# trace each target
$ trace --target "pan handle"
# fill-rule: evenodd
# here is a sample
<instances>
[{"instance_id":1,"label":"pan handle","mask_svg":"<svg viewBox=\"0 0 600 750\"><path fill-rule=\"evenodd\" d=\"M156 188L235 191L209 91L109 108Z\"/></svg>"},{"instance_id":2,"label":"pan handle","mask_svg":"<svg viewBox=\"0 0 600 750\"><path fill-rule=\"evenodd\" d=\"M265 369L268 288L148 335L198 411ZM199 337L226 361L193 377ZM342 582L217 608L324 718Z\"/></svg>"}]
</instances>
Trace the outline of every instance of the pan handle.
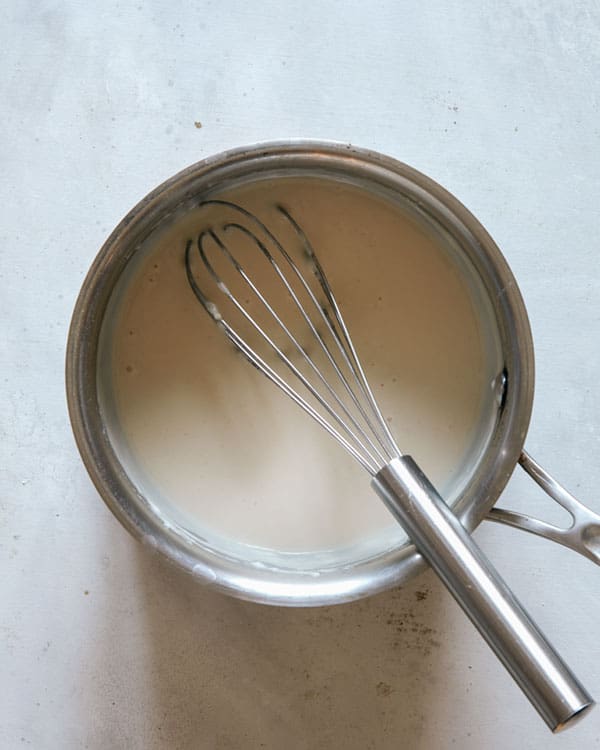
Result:
<instances>
[{"instance_id":1,"label":"pan handle","mask_svg":"<svg viewBox=\"0 0 600 750\"><path fill-rule=\"evenodd\" d=\"M561 528L541 520L517 512L502 508L493 508L487 516L488 520L506 524L551 540L574 550L600 566L600 514L596 513L576 499L523 450L518 461L521 466L545 492L571 515L572 523L566 528Z\"/></svg>"}]
</instances>

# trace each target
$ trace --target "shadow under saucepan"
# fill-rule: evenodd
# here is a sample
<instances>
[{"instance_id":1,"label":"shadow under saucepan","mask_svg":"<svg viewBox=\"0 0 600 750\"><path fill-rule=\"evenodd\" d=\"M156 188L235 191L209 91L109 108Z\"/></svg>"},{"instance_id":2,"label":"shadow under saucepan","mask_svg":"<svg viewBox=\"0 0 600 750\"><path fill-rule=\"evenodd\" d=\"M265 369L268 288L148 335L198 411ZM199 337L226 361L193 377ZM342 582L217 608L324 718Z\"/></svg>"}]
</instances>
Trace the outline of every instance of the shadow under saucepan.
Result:
<instances>
[{"instance_id":1,"label":"shadow under saucepan","mask_svg":"<svg viewBox=\"0 0 600 750\"><path fill-rule=\"evenodd\" d=\"M310 609L271 607L243 602L212 591L133 540L106 511L91 488L85 493L96 508L85 543L96 564L84 571L86 591L76 590L79 620L69 622L69 636L60 655L71 677L51 694L44 686L40 711L61 705L60 740L66 748L149 750L248 750L256 748L295 750L343 749L354 750L449 750L453 748L503 750L508 727L517 738L536 727L532 747L546 747L551 735L497 660L431 571L395 590L349 604ZM515 550L506 546L506 529L488 525L475 535L502 570ZM556 639L554 606L544 618L544 585L535 595L522 599L552 638ZM553 739L563 748L579 746L578 731L594 738L594 716L575 730ZM585 631L563 632L557 646L579 639L585 649ZM561 648L572 658L585 683L593 684L576 653ZM532 575L532 562L524 553L522 568ZM568 591L557 599L569 601ZM514 571L507 583L515 584ZM571 607L579 598L573 593Z\"/></svg>"},{"instance_id":2,"label":"shadow under saucepan","mask_svg":"<svg viewBox=\"0 0 600 750\"><path fill-rule=\"evenodd\" d=\"M146 665L152 693L152 731L144 748L175 747L182 749L221 748L397 748L400 739L406 748L430 747L431 721L444 723L444 694L452 690L453 658L444 624L446 605L451 605L430 571L409 585L366 600L330 607L297 609L265 606L236 600L215 592L162 561L140 545L137 556L139 583L147 593L144 628L153 660ZM465 674L456 676L457 683L465 679Z\"/></svg>"}]
</instances>

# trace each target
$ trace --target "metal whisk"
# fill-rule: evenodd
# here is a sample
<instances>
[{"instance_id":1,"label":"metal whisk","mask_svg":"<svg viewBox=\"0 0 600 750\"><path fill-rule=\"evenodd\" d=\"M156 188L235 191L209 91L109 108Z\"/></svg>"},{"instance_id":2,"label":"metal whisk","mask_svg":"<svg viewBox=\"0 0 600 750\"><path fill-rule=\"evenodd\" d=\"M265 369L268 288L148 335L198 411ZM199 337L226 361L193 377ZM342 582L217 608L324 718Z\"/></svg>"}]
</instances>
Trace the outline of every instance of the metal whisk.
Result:
<instances>
[{"instance_id":1,"label":"metal whisk","mask_svg":"<svg viewBox=\"0 0 600 750\"><path fill-rule=\"evenodd\" d=\"M592 699L548 642L412 458L400 452L373 395L326 275L304 231L286 208L276 205L276 216L296 239L303 253L299 259L284 247L274 233L253 213L239 205L223 200L209 200L199 204L219 217L186 243L185 264L190 287L206 311L234 345L254 366L320 424L372 477L372 486L482 634L552 730L556 731L593 704ZM240 260L239 241L243 241L248 263ZM235 237L238 241L236 253L231 249Z\"/></svg>"}]
</instances>

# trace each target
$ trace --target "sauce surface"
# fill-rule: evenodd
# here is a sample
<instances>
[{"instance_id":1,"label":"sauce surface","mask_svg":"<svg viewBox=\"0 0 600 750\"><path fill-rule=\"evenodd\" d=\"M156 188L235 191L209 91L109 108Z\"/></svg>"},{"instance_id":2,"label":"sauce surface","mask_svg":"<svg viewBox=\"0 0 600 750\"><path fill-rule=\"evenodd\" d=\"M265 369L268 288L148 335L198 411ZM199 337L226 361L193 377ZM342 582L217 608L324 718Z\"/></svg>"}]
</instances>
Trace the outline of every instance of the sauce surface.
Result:
<instances>
[{"instance_id":1,"label":"sauce surface","mask_svg":"<svg viewBox=\"0 0 600 750\"><path fill-rule=\"evenodd\" d=\"M348 547L382 535L398 542L406 538L369 486L369 475L309 417L242 358L202 308L188 287L183 258L186 240L199 235L203 214L194 208L150 236L131 264L110 306L106 324L107 410L112 412L110 432L118 452L142 492L185 528L209 540L233 539L244 544L284 552L309 552ZM272 206L279 202L289 206L311 241L332 286L373 392L402 452L412 454L449 502L458 494L487 437L496 408L491 384L498 367L479 320L474 293L439 235L400 206L355 187L323 179L289 178L253 183L221 195L257 212L277 235L282 226Z\"/></svg>"}]
</instances>

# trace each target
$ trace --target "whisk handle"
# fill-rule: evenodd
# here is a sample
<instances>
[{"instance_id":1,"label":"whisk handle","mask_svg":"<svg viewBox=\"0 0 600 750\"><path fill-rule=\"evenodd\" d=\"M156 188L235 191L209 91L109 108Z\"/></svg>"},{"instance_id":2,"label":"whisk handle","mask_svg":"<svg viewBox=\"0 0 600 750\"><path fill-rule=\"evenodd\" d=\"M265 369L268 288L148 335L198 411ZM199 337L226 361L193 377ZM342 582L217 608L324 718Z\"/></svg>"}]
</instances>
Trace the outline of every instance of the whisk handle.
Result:
<instances>
[{"instance_id":1,"label":"whisk handle","mask_svg":"<svg viewBox=\"0 0 600 750\"><path fill-rule=\"evenodd\" d=\"M390 462L372 479L372 485L394 516L402 525L419 551L433 568L526 695L552 731L558 731L594 705L594 701L541 632L454 514L410 456L404 456Z\"/></svg>"}]
</instances>

